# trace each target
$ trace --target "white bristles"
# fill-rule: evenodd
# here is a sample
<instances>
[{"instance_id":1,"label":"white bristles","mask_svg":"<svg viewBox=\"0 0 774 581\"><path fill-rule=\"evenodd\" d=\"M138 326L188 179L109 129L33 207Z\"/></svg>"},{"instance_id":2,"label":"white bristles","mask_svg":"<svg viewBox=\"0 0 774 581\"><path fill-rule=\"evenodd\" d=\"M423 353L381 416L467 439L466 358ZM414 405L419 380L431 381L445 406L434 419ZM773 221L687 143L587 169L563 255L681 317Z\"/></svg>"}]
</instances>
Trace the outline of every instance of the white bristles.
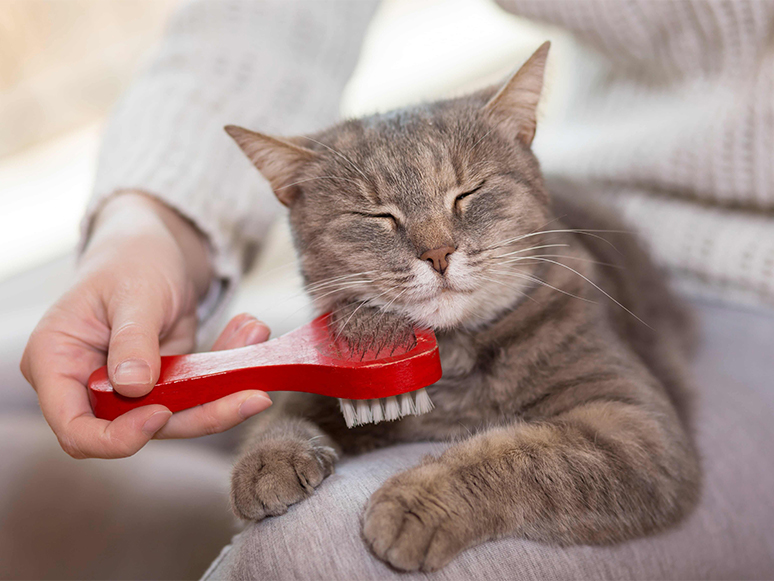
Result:
<instances>
[{"instance_id":1,"label":"white bristles","mask_svg":"<svg viewBox=\"0 0 774 581\"><path fill-rule=\"evenodd\" d=\"M347 427L351 427L355 425L356 421L355 410L354 405L352 400L346 399L340 399L340 408L345 420Z\"/></svg>"},{"instance_id":2,"label":"white bristles","mask_svg":"<svg viewBox=\"0 0 774 581\"><path fill-rule=\"evenodd\" d=\"M408 415L420 415L431 411L434 407L426 390L423 388L415 392L407 393L397 396L393 396L382 399L358 400L340 399L340 407L347 427L351 428L355 426L386 421L393 421Z\"/></svg>"},{"instance_id":3,"label":"white bristles","mask_svg":"<svg viewBox=\"0 0 774 581\"><path fill-rule=\"evenodd\" d=\"M416 415L421 415L430 412L434 407L434 406L429 396L424 388L423 388L415 392L415 401Z\"/></svg>"},{"instance_id":4,"label":"white bristles","mask_svg":"<svg viewBox=\"0 0 774 581\"><path fill-rule=\"evenodd\" d=\"M373 423L378 423L384 420L384 412L382 404L378 399L374 399L376 400L371 400L371 418Z\"/></svg>"},{"instance_id":5,"label":"white bristles","mask_svg":"<svg viewBox=\"0 0 774 581\"><path fill-rule=\"evenodd\" d=\"M385 420L390 421L398 420L401 416L400 411L400 407L397 400L396 396L392 396L384 399L385 415L384 413Z\"/></svg>"},{"instance_id":6,"label":"white bristles","mask_svg":"<svg viewBox=\"0 0 774 581\"><path fill-rule=\"evenodd\" d=\"M416 413L416 409L414 403L413 395L410 393L404 393L399 398L401 409L401 415L404 416L408 415L412 415Z\"/></svg>"},{"instance_id":7,"label":"white bristles","mask_svg":"<svg viewBox=\"0 0 774 581\"><path fill-rule=\"evenodd\" d=\"M372 423L372 416L370 407L369 400L358 400L356 408L357 414L357 423L362 425L363 424Z\"/></svg>"}]
</instances>

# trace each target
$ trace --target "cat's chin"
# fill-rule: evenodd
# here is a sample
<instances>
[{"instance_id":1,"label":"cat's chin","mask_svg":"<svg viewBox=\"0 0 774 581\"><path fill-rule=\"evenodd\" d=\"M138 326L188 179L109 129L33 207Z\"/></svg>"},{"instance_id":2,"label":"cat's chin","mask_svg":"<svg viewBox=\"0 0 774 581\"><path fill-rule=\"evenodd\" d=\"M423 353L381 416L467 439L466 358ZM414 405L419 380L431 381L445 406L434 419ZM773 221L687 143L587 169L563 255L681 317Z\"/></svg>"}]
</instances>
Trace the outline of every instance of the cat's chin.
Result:
<instances>
[{"instance_id":1,"label":"cat's chin","mask_svg":"<svg viewBox=\"0 0 774 581\"><path fill-rule=\"evenodd\" d=\"M420 326L437 329L447 329L460 326L465 317L465 312L469 310L468 296L455 293L445 293L430 300L419 303L401 305L400 310L409 318Z\"/></svg>"},{"instance_id":2,"label":"cat's chin","mask_svg":"<svg viewBox=\"0 0 774 581\"><path fill-rule=\"evenodd\" d=\"M500 293L496 294L476 292L472 293L463 293L450 291L441 293L428 300L414 303L402 304L396 309L420 326L441 330L460 328L472 330L485 326L500 316L504 310L512 308L518 297L509 297L507 293Z\"/></svg>"}]
</instances>

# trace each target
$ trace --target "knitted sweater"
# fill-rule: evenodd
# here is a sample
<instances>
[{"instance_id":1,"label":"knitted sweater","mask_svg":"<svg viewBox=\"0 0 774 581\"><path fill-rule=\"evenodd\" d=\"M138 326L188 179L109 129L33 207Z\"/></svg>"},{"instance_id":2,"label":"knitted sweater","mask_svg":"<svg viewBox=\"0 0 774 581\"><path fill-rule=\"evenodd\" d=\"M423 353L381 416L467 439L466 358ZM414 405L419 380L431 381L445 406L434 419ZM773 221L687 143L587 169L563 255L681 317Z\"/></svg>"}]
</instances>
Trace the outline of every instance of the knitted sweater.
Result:
<instances>
[{"instance_id":1,"label":"knitted sweater","mask_svg":"<svg viewBox=\"0 0 774 581\"><path fill-rule=\"evenodd\" d=\"M546 174L583 182L618 207L651 247L655 257L695 291L774 306L774 2L764 0L608 1L500 0L504 10L572 30L584 49L576 60L577 91L562 119L539 135L539 155ZM196 1L186 4L174 18L156 58L118 104L103 139L94 194L82 228L85 238L92 217L104 200L120 190L137 189L156 196L193 221L209 237L218 284L212 302L221 304L237 283L247 261L280 208L266 184L221 129L229 123L281 134L309 132L334 122L343 88L354 68L365 30L378 2L374 0L234 0Z\"/></svg>"}]
</instances>

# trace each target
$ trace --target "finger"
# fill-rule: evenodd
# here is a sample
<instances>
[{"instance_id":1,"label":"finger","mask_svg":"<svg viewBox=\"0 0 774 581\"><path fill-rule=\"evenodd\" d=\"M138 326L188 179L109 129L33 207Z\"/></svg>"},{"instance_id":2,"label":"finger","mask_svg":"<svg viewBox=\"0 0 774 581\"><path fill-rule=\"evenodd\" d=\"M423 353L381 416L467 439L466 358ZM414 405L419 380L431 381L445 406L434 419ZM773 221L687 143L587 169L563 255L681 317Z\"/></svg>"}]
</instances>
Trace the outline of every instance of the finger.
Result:
<instances>
[{"instance_id":1,"label":"finger","mask_svg":"<svg viewBox=\"0 0 774 581\"><path fill-rule=\"evenodd\" d=\"M91 410L73 419L68 425L67 436L59 438L60 444L67 453L76 458L121 458L131 456L144 447L167 422L173 414L162 405L152 405L135 409L111 421L95 418Z\"/></svg>"},{"instance_id":2,"label":"finger","mask_svg":"<svg viewBox=\"0 0 774 581\"><path fill-rule=\"evenodd\" d=\"M223 432L237 425L252 416L263 411L272 405L270 398L265 392L252 390L239 392L205 404L179 412L173 415L162 429L156 434L155 438L191 438Z\"/></svg>"},{"instance_id":3,"label":"finger","mask_svg":"<svg viewBox=\"0 0 774 581\"><path fill-rule=\"evenodd\" d=\"M95 418L92 411L85 385L89 371L100 364L101 354L94 350L70 341L68 337L55 334L46 334L30 346L28 354L28 374L38 393L41 410L65 451L75 458L97 457L102 458L116 458L132 455L142 448L169 419L171 412L161 405L147 406L133 410L111 422ZM34 363L44 361L45 365Z\"/></svg>"},{"instance_id":4,"label":"finger","mask_svg":"<svg viewBox=\"0 0 774 581\"><path fill-rule=\"evenodd\" d=\"M139 295L124 297L116 306L111 317L111 333L108 351L107 364L109 379L115 390L122 395L130 397L138 397L149 393L157 381L160 367L159 335L163 319L163 312L156 299Z\"/></svg>"},{"instance_id":5,"label":"finger","mask_svg":"<svg viewBox=\"0 0 774 581\"><path fill-rule=\"evenodd\" d=\"M253 316L247 313L242 313L233 317L228 323L215 341L212 348L213 351L218 350L223 350L228 341L235 332L247 322L257 320Z\"/></svg>"},{"instance_id":6,"label":"finger","mask_svg":"<svg viewBox=\"0 0 774 581\"><path fill-rule=\"evenodd\" d=\"M259 321L249 314L244 313L233 318L215 342L212 348L213 351L238 348L263 342L267 340L270 335L270 330L264 323Z\"/></svg>"},{"instance_id":7,"label":"finger","mask_svg":"<svg viewBox=\"0 0 774 581\"><path fill-rule=\"evenodd\" d=\"M262 322L255 320L246 323L236 331L229 340L225 348L228 349L233 349L263 342L269 338L270 332L269 328Z\"/></svg>"}]
</instances>

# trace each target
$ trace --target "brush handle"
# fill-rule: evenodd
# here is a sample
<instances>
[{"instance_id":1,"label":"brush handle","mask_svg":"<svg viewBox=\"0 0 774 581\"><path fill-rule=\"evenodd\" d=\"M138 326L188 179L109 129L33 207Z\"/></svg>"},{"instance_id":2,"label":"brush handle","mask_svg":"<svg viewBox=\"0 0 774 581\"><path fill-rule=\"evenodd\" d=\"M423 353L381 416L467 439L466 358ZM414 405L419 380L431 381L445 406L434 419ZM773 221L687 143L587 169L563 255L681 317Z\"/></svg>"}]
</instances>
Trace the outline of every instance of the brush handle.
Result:
<instances>
[{"instance_id":1,"label":"brush handle","mask_svg":"<svg viewBox=\"0 0 774 581\"><path fill-rule=\"evenodd\" d=\"M151 392L143 397L129 398L115 392L108 379L106 366L99 368L90 376L88 384L90 401L96 417L111 420L135 408L152 404L160 404L175 412L206 403L239 391L248 390L305 392L345 399L374 399L398 395L428 386L440 379L441 369L436 340L432 330L416 329L416 345L410 350L397 348L387 356L386 351L365 353L362 359L352 359L345 346L335 341L328 324L330 315L323 315L310 323L279 338L256 345L231 350L162 357L159 380Z\"/></svg>"}]
</instances>

